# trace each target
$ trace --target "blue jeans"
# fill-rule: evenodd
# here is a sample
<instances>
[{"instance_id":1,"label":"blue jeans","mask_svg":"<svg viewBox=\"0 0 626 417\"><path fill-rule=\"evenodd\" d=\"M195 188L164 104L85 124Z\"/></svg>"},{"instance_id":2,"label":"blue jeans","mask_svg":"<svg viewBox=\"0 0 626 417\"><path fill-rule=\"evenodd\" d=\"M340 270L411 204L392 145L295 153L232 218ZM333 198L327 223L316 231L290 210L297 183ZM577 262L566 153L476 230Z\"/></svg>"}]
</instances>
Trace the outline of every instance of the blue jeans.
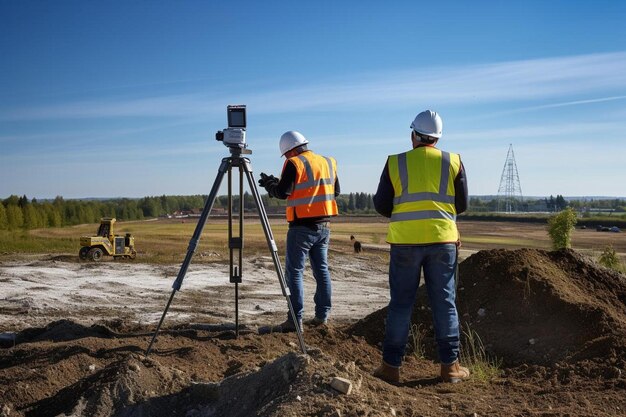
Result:
<instances>
[{"instance_id":1,"label":"blue jeans","mask_svg":"<svg viewBox=\"0 0 626 417\"><path fill-rule=\"evenodd\" d=\"M420 279L420 271L423 266L426 287L432 310L434 328L440 362L446 364L453 363L459 356L459 323L455 300L456 249L454 244L433 244L420 246L406 245L391 245L389 276L390 296L383 349L383 360L391 366L400 366L405 352L413 308Z\"/></svg>"},{"instance_id":2,"label":"blue jeans","mask_svg":"<svg viewBox=\"0 0 626 417\"><path fill-rule=\"evenodd\" d=\"M286 245L286 280L291 293L290 298L294 311L298 320L302 319L304 308L304 295L303 276L306 258L308 256L316 283L316 290L314 298L315 306L315 316L321 319L327 320L331 307L331 280L328 268L327 257L330 234L330 229L328 223L321 223L313 226L293 226L288 229Z\"/></svg>"}]
</instances>

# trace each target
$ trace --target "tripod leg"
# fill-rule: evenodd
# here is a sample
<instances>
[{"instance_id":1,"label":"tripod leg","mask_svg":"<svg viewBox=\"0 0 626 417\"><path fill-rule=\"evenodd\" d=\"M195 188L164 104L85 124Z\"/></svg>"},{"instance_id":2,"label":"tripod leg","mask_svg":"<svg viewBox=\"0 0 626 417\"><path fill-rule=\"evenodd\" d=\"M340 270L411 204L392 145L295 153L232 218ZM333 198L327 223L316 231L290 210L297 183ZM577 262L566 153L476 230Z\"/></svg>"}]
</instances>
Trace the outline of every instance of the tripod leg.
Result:
<instances>
[{"instance_id":1,"label":"tripod leg","mask_svg":"<svg viewBox=\"0 0 626 417\"><path fill-rule=\"evenodd\" d=\"M282 292L286 299L291 317L294 323L299 341L300 347L303 353L307 354L302 331L293 308L290 298L289 288L287 287L280 261L276 244L273 237L266 211L256 185L249 160L245 159L243 166L251 192L254 198L259 215L264 231L281 287Z\"/></svg>"},{"instance_id":2,"label":"tripod leg","mask_svg":"<svg viewBox=\"0 0 626 417\"><path fill-rule=\"evenodd\" d=\"M233 221L232 198L233 194L232 189L232 168L228 174L228 235L230 262L230 282L235 284L235 336L239 337L239 290L238 286L242 281L242 269L243 233L244 205L243 182L243 173L240 160L233 160L233 166L237 166L239 171L239 189L238 212L239 233L235 238L233 235ZM235 252L238 259L238 266L234 266L234 262Z\"/></svg>"},{"instance_id":3,"label":"tripod leg","mask_svg":"<svg viewBox=\"0 0 626 417\"><path fill-rule=\"evenodd\" d=\"M225 173L230 170L232 161L231 158L223 158L218 173L210 193L206 200L202 213L189 244L187 252L176 279L172 286L173 290L149 345L144 355L148 356L155 341L162 324L175 294L180 289L190 263L199 242L205 224L213 205Z\"/></svg>"}]
</instances>

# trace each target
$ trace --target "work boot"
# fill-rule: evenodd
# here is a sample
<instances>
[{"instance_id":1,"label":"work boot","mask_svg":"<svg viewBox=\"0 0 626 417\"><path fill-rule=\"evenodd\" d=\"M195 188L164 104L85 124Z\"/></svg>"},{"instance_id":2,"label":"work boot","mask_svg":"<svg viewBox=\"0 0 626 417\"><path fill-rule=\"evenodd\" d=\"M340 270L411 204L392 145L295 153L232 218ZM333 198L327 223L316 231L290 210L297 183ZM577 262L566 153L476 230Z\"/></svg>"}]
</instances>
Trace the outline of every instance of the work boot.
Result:
<instances>
[{"instance_id":1,"label":"work boot","mask_svg":"<svg viewBox=\"0 0 626 417\"><path fill-rule=\"evenodd\" d=\"M260 327L258 331L259 334L277 333L287 333L296 331L296 327L293 321L289 318L284 322L277 325L267 326ZM303 332L302 322L300 319L299 323L299 327Z\"/></svg>"},{"instance_id":2,"label":"work boot","mask_svg":"<svg viewBox=\"0 0 626 417\"><path fill-rule=\"evenodd\" d=\"M444 382L456 383L460 382L465 379L469 378L470 372L468 368L460 366L459 362L458 360L449 365L441 364L441 377Z\"/></svg>"},{"instance_id":3,"label":"work boot","mask_svg":"<svg viewBox=\"0 0 626 417\"><path fill-rule=\"evenodd\" d=\"M323 319L318 317L315 317L305 322L305 324L310 325L315 327L321 325L325 325L329 322L328 321L327 319Z\"/></svg>"},{"instance_id":4,"label":"work boot","mask_svg":"<svg viewBox=\"0 0 626 417\"><path fill-rule=\"evenodd\" d=\"M383 380L391 384L396 385L399 383L400 375L400 367L395 367L390 365L383 361L382 361L381 365L373 372L373 376Z\"/></svg>"}]
</instances>

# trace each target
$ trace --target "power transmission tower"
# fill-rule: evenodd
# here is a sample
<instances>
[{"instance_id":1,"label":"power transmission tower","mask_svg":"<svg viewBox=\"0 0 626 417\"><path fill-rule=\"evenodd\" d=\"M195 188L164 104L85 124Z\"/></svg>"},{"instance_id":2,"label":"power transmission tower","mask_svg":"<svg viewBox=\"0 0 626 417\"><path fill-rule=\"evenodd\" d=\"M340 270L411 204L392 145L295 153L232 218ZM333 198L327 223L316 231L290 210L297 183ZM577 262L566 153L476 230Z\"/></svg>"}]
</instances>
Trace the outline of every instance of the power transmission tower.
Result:
<instances>
[{"instance_id":1,"label":"power transmission tower","mask_svg":"<svg viewBox=\"0 0 626 417\"><path fill-rule=\"evenodd\" d=\"M502 212L511 213L516 211L520 211L523 200L521 187L513 150L512 144L510 144L501 177L498 193L498 211Z\"/></svg>"}]
</instances>

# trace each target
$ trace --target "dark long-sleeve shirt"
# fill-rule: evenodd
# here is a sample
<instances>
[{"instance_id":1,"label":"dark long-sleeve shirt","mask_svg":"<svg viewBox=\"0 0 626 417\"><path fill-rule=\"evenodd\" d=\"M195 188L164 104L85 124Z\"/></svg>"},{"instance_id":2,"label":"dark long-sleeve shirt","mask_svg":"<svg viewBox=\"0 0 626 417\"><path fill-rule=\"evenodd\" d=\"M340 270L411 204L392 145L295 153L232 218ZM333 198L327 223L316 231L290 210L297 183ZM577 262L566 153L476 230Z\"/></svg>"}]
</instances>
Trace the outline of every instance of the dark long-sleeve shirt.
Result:
<instances>
[{"instance_id":1,"label":"dark long-sleeve shirt","mask_svg":"<svg viewBox=\"0 0 626 417\"><path fill-rule=\"evenodd\" d=\"M280 199L287 199L293 191L296 182L297 170L295 165L291 161L287 161L284 168L279 181L276 185L268 187L267 191L270 196ZM324 217L298 218L290 222L290 226L299 225L307 225L330 221L330 216L322 216ZM340 193L340 186L338 177L335 177L334 192L336 198Z\"/></svg>"},{"instance_id":2,"label":"dark long-sleeve shirt","mask_svg":"<svg viewBox=\"0 0 626 417\"><path fill-rule=\"evenodd\" d=\"M386 163L379 182L377 191L373 198L374 205L377 212L383 216L390 218L393 210L394 192L393 186L389 174L388 163ZM469 201L467 182L464 166L461 161L461 168L454 181L455 195L455 206L457 214L463 213L467 209Z\"/></svg>"}]
</instances>

